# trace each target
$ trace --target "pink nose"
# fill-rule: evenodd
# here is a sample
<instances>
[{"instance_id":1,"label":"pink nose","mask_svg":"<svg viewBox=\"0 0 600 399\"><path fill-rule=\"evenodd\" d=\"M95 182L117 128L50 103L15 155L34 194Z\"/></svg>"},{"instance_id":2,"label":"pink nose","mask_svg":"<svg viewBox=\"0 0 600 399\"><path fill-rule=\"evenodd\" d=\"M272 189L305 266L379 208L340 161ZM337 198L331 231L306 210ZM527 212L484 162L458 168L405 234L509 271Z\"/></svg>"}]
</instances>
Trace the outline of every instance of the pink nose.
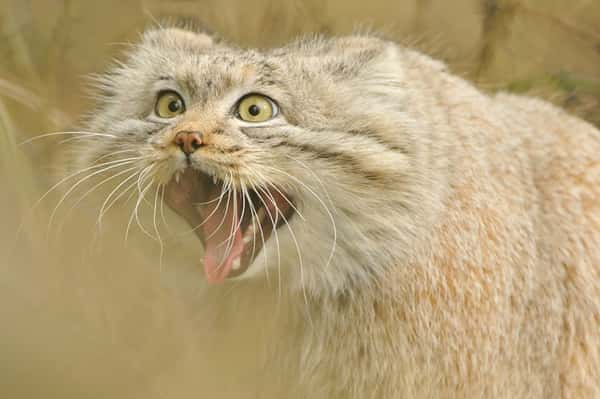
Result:
<instances>
[{"instance_id":1,"label":"pink nose","mask_svg":"<svg viewBox=\"0 0 600 399\"><path fill-rule=\"evenodd\" d=\"M187 156L193 153L204 144L203 141L203 136L201 132L191 132L185 131L177 133L174 139L174 143L181 148L181 149Z\"/></svg>"}]
</instances>

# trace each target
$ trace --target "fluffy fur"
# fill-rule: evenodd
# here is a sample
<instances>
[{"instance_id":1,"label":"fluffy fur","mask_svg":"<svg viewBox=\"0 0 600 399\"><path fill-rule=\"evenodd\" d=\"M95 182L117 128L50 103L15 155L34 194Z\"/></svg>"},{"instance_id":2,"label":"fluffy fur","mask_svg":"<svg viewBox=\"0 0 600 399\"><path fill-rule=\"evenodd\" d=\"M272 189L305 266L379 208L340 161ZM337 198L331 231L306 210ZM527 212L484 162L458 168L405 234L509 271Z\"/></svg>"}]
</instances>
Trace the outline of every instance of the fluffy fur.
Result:
<instances>
[{"instance_id":1,"label":"fluffy fur","mask_svg":"<svg viewBox=\"0 0 600 399\"><path fill-rule=\"evenodd\" d=\"M505 94L489 96L448 72L443 64L390 42L367 36L302 40L283 48L261 51L232 48L203 34L174 29L148 31L122 64L99 79L100 101L86 129L112 136L91 136L79 150L78 167L90 166L97 157L142 157L134 164L146 183L165 184L184 163L172 143L173 132L185 123L208 134L210 147L194 165L236 185L276 183L295 199L300 213L270 239L246 278L203 289L200 312L205 327L196 335L206 357L206 369L192 371L205 381L207 397L368 398L585 398L600 397L600 133L595 128L542 101ZM267 94L280 105L281 118L258 127L241 124L228 112L237 99L249 91ZM172 87L185 94L188 112L166 123L151 116L157 91Z\"/></svg>"}]
</instances>

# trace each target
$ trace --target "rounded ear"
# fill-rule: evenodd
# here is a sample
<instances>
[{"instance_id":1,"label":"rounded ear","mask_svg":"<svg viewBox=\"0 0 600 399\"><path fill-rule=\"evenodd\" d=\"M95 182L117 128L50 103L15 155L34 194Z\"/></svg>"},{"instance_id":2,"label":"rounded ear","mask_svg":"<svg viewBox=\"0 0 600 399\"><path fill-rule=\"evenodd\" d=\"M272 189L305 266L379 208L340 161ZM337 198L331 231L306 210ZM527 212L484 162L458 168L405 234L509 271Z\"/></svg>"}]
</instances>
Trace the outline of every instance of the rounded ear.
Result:
<instances>
[{"instance_id":1,"label":"rounded ear","mask_svg":"<svg viewBox=\"0 0 600 399\"><path fill-rule=\"evenodd\" d=\"M321 60L322 69L335 75L348 76L353 76L376 64L383 58L391 56L397 51L396 44L392 42L371 35L356 35L352 36L346 36L327 39L317 38L311 55L318 55Z\"/></svg>"},{"instance_id":2,"label":"rounded ear","mask_svg":"<svg viewBox=\"0 0 600 399\"><path fill-rule=\"evenodd\" d=\"M178 27L161 27L149 29L143 33L142 40L142 44L158 47L185 47L194 50L200 50L215 46L215 41L212 36L206 33L198 31L198 32Z\"/></svg>"}]
</instances>

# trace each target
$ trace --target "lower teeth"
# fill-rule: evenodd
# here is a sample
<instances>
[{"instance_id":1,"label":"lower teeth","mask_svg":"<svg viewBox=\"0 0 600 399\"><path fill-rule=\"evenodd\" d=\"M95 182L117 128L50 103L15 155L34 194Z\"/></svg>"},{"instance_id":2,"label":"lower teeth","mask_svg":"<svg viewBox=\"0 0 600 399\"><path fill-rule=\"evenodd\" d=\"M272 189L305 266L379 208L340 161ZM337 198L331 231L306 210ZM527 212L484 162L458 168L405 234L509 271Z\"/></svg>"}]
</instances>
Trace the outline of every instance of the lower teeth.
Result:
<instances>
[{"instance_id":1,"label":"lower teeth","mask_svg":"<svg viewBox=\"0 0 600 399\"><path fill-rule=\"evenodd\" d=\"M243 237L243 241L245 244L249 244L252 238L253 234L252 227L248 228L246 232L245 232Z\"/></svg>"}]
</instances>

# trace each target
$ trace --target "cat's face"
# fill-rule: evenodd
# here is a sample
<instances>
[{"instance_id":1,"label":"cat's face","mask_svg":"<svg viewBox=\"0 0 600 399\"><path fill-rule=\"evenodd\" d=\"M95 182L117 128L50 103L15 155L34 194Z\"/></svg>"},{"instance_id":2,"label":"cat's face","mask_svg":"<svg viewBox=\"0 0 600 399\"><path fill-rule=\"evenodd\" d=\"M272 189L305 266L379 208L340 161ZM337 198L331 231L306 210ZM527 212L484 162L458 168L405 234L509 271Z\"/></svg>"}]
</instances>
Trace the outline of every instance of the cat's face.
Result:
<instances>
[{"instance_id":1,"label":"cat's face","mask_svg":"<svg viewBox=\"0 0 600 399\"><path fill-rule=\"evenodd\" d=\"M377 39L358 37L330 40L311 40L264 52L236 49L214 42L206 35L174 29L149 31L123 64L99 79L100 104L88 123L87 130L105 134L91 137L80 149L79 165L124 160L123 168L132 166L131 181L142 196L157 189L167 204L193 226L204 246L204 271L209 282L220 282L229 278L274 275L279 271L305 285L318 280L334 283L343 274L346 280L367 277L394 255L390 243L400 244L394 234L399 214L411 207L414 145L411 138L415 125L406 109L410 100L402 89L402 68L392 61L397 57L397 47Z\"/></svg>"}]
</instances>

